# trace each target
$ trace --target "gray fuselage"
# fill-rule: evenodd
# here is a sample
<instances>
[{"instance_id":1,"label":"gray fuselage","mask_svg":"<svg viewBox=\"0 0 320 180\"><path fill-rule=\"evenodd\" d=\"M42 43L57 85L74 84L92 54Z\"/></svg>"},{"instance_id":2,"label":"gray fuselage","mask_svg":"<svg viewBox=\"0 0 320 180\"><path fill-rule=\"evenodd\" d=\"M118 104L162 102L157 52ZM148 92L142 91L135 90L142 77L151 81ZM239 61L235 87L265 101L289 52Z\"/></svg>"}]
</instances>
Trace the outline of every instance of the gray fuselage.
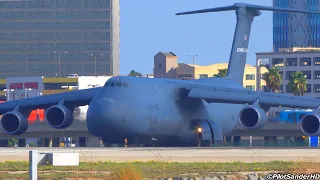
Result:
<instances>
[{"instance_id":1,"label":"gray fuselage","mask_svg":"<svg viewBox=\"0 0 320 180\"><path fill-rule=\"evenodd\" d=\"M137 140L147 138L178 138L188 142L192 135L188 127L193 119L207 119L219 124L224 134L230 133L238 122L238 114L244 105L216 103L207 103L203 100L197 99L193 99L181 100L179 97L182 89L189 85L209 85L217 87L223 87L244 89L242 86L230 80L222 78L212 78L192 80L155 79L131 77L121 77L110 78L105 85L92 101L88 108L86 121L89 132L111 143L123 142L124 138ZM114 86L109 86L113 83Z\"/></svg>"}]
</instances>

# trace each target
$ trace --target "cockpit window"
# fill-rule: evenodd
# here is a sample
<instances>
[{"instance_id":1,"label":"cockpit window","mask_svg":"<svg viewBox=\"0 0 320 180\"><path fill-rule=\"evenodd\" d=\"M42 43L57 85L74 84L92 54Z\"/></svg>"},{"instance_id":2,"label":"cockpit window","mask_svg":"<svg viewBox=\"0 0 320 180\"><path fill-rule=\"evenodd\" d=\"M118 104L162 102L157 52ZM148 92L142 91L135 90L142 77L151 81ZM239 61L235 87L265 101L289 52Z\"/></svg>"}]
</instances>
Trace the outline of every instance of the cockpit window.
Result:
<instances>
[{"instance_id":1,"label":"cockpit window","mask_svg":"<svg viewBox=\"0 0 320 180\"><path fill-rule=\"evenodd\" d=\"M110 86L111 82L109 81L107 81L105 85L106 87Z\"/></svg>"},{"instance_id":2,"label":"cockpit window","mask_svg":"<svg viewBox=\"0 0 320 180\"><path fill-rule=\"evenodd\" d=\"M128 84L125 82L124 82L117 80L110 80L112 81L108 81L105 83L105 87L124 87L124 88L128 87Z\"/></svg>"}]
</instances>

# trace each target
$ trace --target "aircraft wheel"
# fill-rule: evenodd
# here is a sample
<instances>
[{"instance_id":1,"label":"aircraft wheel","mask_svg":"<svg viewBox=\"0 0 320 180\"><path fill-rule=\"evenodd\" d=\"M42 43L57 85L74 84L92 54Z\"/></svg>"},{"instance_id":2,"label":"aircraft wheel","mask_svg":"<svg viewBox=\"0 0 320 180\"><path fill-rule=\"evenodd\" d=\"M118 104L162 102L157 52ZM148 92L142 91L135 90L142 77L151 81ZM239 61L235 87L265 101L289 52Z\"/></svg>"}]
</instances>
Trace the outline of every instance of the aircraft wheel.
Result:
<instances>
[{"instance_id":1,"label":"aircraft wheel","mask_svg":"<svg viewBox=\"0 0 320 180\"><path fill-rule=\"evenodd\" d=\"M212 147L213 144L212 141L208 140L204 140L202 143L202 146L205 147Z\"/></svg>"}]
</instances>

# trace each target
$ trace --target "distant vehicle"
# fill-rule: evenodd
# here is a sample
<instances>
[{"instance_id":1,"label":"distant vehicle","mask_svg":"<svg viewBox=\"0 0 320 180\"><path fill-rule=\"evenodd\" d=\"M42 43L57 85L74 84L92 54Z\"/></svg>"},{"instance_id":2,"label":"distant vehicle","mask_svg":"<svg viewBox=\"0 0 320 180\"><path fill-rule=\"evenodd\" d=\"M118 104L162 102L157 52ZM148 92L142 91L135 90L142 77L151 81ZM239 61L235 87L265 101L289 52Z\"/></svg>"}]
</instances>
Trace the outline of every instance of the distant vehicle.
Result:
<instances>
[{"instance_id":1,"label":"distant vehicle","mask_svg":"<svg viewBox=\"0 0 320 180\"><path fill-rule=\"evenodd\" d=\"M0 124L4 133L11 135L22 135L28 128L27 117L33 109L45 109L45 121L51 128L60 129L68 128L72 123L76 107L89 105L85 119L88 131L96 136L106 144L121 144L125 142L132 145L145 144L165 146L202 146L221 145L224 136L228 136L239 123L245 129L250 130L250 136L261 136L262 131L258 131L264 126L268 119L266 112L272 107L287 107L305 109L317 109L311 114L306 114L300 121L300 127L303 133L309 136L320 136L320 100L312 98L291 96L280 93L260 92L248 90L243 87L243 79L251 27L254 17L259 16L262 10L320 14L319 11L312 12L308 11L270 7L246 4L235 4L230 6L180 13L176 15L236 10L237 22L230 56L228 69L226 77L220 78L214 77L191 80L185 80L158 78L144 78L129 76L115 76L108 79L104 86L61 93L34 97L21 100L11 101L0 104L0 114L3 114ZM278 136L283 136L281 131Z\"/></svg>"},{"instance_id":2,"label":"distant vehicle","mask_svg":"<svg viewBox=\"0 0 320 180\"><path fill-rule=\"evenodd\" d=\"M71 78L77 78L79 76L76 74L70 74L66 77Z\"/></svg>"}]
</instances>

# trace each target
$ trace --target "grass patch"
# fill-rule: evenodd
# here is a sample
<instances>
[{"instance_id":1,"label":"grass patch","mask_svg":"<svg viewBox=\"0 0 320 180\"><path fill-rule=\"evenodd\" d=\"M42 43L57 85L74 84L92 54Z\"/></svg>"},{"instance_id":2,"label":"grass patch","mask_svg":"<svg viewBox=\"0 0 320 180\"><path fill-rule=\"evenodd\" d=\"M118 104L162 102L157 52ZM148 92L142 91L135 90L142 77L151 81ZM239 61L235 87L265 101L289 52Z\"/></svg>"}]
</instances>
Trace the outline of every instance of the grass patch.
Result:
<instances>
[{"instance_id":1,"label":"grass patch","mask_svg":"<svg viewBox=\"0 0 320 180\"><path fill-rule=\"evenodd\" d=\"M133 180L145 178L173 177L174 176L185 176L192 177L196 175L204 176L213 175L223 172L230 174L240 172L273 172L304 173L315 173L320 171L320 162L287 162L279 161L254 163L234 162L227 163L209 162L177 163L148 161L150 162L129 162L125 163L107 162L81 162L78 167L64 167L42 166L38 166L38 175L39 179L63 179L67 178L76 179L92 179L96 178L101 179L128 179ZM28 179L28 162L0 162L0 179Z\"/></svg>"}]
</instances>

